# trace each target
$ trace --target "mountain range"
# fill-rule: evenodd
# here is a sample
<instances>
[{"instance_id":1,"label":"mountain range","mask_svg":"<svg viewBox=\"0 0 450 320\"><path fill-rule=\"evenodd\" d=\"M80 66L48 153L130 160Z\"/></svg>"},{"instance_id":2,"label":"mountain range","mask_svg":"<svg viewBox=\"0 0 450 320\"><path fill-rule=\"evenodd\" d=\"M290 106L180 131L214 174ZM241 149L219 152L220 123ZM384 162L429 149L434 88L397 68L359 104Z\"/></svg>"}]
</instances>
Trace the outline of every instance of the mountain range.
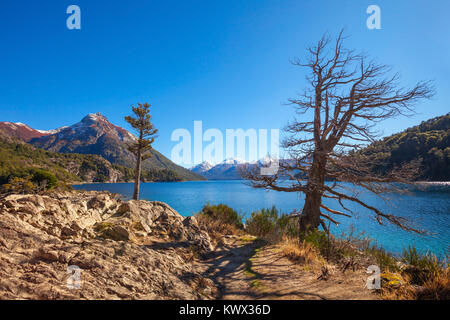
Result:
<instances>
[{"instance_id":1,"label":"mountain range","mask_svg":"<svg viewBox=\"0 0 450 320\"><path fill-rule=\"evenodd\" d=\"M450 181L450 113L427 120L416 126L407 129L399 133L394 134L372 143L360 150L352 152L353 156L357 157L362 155L372 160L379 165L374 167L374 172L382 174L411 161L419 161L420 165L419 174L415 180L442 181ZM241 179L239 173L239 168L243 166L245 162L233 159L228 159L218 164L212 164L206 161L191 168L190 170L211 180L232 180ZM290 161L285 159L281 161ZM253 161L250 165L255 164Z\"/></svg>"},{"instance_id":2,"label":"mountain range","mask_svg":"<svg viewBox=\"0 0 450 320\"><path fill-rule=\"evenodd\" d=\"M268 167L272 163L277 160L275 158L268 157L255 161L245 161L237 159L231 158L226 159L218 164L213 164L207 161L205 161L191 168L190 170L195 173L201 175L209 180L238 180L242 179L240 173L240 169L247 165L250 167L254 166L261 167ZM285 159L281 159L278 161L290 161Z\"/></svg>"},{"instance_id":3,"label":"mountain range","mask_svg":"<svg viewBox=\"0 0 450 320\"><path fill-rule=\"evenodd\" d=\"M237 180L241 179L239 172L239 168L246 162L238 160L229 158L220 163L215 165L207 161L205 161L191 168L190 170L195 173L201 175L209 180Z\"/></svg>"},{"instance_id":4,"label":"mountain range","mask_svg":"<svg viewBox=\"0 0 450 320\"><path fill-rule=\"evenodd\" d=\"M126 130L109 122L107 118L99 113L86 115L80 122L53 130L46 131L34 129L23 123L0 122L0 136L7 137L11 139L18 139L36 148L47 150L53 153L66 154L80 154L99 155L112 165L120 169L128 177L123 180L130 180L133 175L128 168L132 170L135 164L135 156L128 150L127 145L138 139L132 134ZM143 176L144 180L150 181L154 181L153 177L163 175L170 176L170 181L185 180L204 180L205 178L177 165L168 159L156 150L150 150L152 157L142 162Z\"/></svg>"},{"instance_id":5,"label":"mountain range","mask_svg":"<svg viewBox=\"0 0 450 320\"><path fill-rule=\"evenodd\" d=\"M19 123L5 122L0 122L0 134L5 137L6 136L19 139L25 142L29 142L32 138L38 138L57 132L51 131L36 130L30 127L25 124L18 122Z\"/></svg>"},{"instance_id":6,"label":"mountain range","mask_svg":"<svg viewBox=\"0 0 450 320\"><path fill-rule=\"evenodd\" d=\"M34 129L24 123L0 122L0 180L4 180L13 173L29 167L42 167L50 170L65 181L96 182L116 182L133 180L134 156L127 150L127 144L136 140L135 136L126 130L109 122L105 116L98 113L86 115L79 123L47 131ZM410 160L421 160L422 167L418 180L450 181L450 113L423 122L402 132L384 138L355 153L370 157L383 164L375 169L381 173ZM234 159L227 159L218 164L212 164L206 161L193 167L189 170L175 164L156 150L151 150L152 157L143 162L143 181L215 180L240 180L239 170L246 162Z\"/></svg>"}]
</instances>

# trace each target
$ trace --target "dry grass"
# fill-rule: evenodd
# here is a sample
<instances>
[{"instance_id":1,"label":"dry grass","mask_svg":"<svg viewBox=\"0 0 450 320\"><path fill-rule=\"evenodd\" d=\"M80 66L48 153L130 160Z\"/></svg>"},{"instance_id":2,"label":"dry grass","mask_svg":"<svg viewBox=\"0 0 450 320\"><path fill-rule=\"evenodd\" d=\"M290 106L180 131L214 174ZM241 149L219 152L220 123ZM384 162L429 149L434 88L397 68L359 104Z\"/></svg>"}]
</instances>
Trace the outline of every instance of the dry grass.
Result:
<instances>
[{"instance_id":1,"label":"dry grass","mask_svg":"<svg viewBox=\"0 0 450 320\"><path fill-rule=\"evenodd\" d=\"M302 264L322 266L325 264L324 260L317 249L313 245L306 241L300 242L296 239L288 238L284 238L280 243L280 250L282 255L286 257L293 262L298 264Z\"/></svg>"},{"instance_id":2,"label":"dry grass","mask_svg":"<svg viewBox=\"0 0 450 320\"><path fill-rule=\"evenodd\" d=\"M448 267L443 271L436 276L426 281L421 289L416 292L417 299L424 300L450 300L450 271Z\"/></svg>"},{"instance_id":3,"label":"dry grass","mask_svg":"<svg viewBox=\"0 0 450 320\"><path fill-rule=\"evenodd\" d=\"M225 223L223 221L215 219L203 214L199 214L195 216L198 222L200 229L208 233L214 245L218 245L218 244L222 243L224 235L244 235L244 231L240 229L233 225Z\"/></svg>"},{"instance_id":4,"label":"dry grass","mask_svg":"<svg viewBox=\"0 0 450 320\"><path fill-rule=\"evenodd\" d=\"M421 285L413 284L412 278L404 272L394 274L397 278L401 279L399 284L395 283L389 283L389 279L383 276L382 288L380 292L380 298L387 300L450 300L450 271L448 267L430 278Z\"/></svg>"},{"instance_id":5,"label":"dry grass","mask_svg":"<svg viewBox=\"0 0 450 320\"><path fill-rule=\"evenodd\" d=\"M327 267L327 263L331 263L341 267L343 274L350 266L354 271L375 263L382 268L382 277L381 289L377 291L381 299L390 300L450 300L450 273L448 264L431 255L418 253L414 248L410 248L403 253L403 265L399 260L380 248L373 246L361 246L362 250L352 242L339 239L333 239L329 242L324 240L322 234L312 234L302 242L292 238L283 238L279 244L282 255L295 263L300 264L314 272L318 271L322 267Z\"/></svg>"},{"instance_id":6,"label":"dry grass","mask_svg":"<svg viewBox=\"0 0 450 320\"><path fill-rule=\"evenodd\" d=\"M239 222L241 218L236 212L227 207L207 206L202 212L196 216L200 227L210 235L213 244L217 246L223 244L225 235L242 237L241 241L245 241L248 233L259 238L263 238L276 246L280 254L296 264L301 265L303 269L316 273L321 271L321 276L317 279L324 279L328 277L328 267L332 270L340 270L343 274L348 270L358 271L364 270L370 265L378 265L382 272L382 289L378 290L379 298L390 300L420 300L424 299L441 300L450 300L450 275L447 262L441 260L432 255L419 253L415 248L411 247L404 251L401 258L395 257L384 249L373 244L371 240L363 234L354 234L354 229L338 238L328 235L324 232L316 230L304 236L302 242L294 236L298 234L292 221L284 216L279 217L278 213L275 208L252 213L252 217L247 221L245 232Z\"/></svg>"},{"instance_id":7,"label":"dry grass","mask_svg":"<svg viewBox=\"0 0 450 320\"><path fill-rule=\"evenodd\" d=\"M410 278L406 275L397 272L393 273L389 272L385 272L380 276L382 277L381 290L378 291L381 299L386 300L416 300L415 290L411 283Z\"/></svg>"},{"instance_id":8,"label":"dry grass","mask_svg":"<svg viewBox=\"0 0 450 320\"><path fill-rule=\"evenodd\" d=\"M380 294L380 298L383 300L416 300L416 296L414 287L408 286L401 286L400 288L394 289L386 288L382 288Z\"/></svg>"}]
</instances>

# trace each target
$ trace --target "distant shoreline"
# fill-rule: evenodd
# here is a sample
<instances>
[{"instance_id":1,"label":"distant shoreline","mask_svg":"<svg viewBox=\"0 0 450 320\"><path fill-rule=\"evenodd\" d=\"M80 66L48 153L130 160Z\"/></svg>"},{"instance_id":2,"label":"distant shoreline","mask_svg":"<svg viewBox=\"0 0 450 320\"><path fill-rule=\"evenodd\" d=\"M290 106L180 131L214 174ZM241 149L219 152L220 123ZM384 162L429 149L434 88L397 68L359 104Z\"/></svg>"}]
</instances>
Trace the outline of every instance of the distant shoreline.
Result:
<instances>
[{"instance_id":1,"label":"distant shoreline","mask_svg":"<svg viewBox=\"0 0 450 320\"><path fill-rule=\"evenodd\" d=\"M418 182L414 182L414 184L420 184L433 185L437 185L450 186L450 181L416 181Z\"/></svg>"},{"instance_id":2,"label":"distant shoreline","mask_svg":"<svg viewBox=\"0 0 450 320\"><path fill-rule=\"evenodd\" d=\"M72 186L79 185L101 184L117 184L128 183L132 184L135 182L133 181L129 181L127 182L84 182L70 183ZM186 180L184 181L150 181L142 182L141 180L141 184L144 183L181 183L185 182L202 181L215 181L213 180ZM217 181L222 181L220 180L214 180Z\"/></svg>"},{"instance_id":3,"label":"distant shoreline","mask_svg":"<svg viewBox=\"0 0 450 320\"><path fill-rule=\"evenodd\" d=\"M162 183L166 182L173 183L194 182L194 181L203 182L224 181L246 181L243 179L227 179L219 180L213 179L211 180L196 180L174 181L156 181L140 182L143 183ZM423 185L450 186L450 181L417 181L410 184L415 185L415 184L419 185ZM72 186L79 185L100 184L113 184L130 183L134 183L133 181L130 181L126 182L83 182L71 183Z\"/></svg>"}]
</instances>

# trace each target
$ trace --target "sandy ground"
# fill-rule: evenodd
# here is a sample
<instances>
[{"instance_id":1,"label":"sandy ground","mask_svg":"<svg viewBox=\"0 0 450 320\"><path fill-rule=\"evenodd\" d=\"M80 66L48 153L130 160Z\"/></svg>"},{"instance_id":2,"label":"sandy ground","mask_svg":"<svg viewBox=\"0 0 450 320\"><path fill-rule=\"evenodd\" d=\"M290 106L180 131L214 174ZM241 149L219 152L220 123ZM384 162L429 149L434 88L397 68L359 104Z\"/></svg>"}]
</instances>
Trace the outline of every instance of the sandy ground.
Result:
<instances>
[{"instance_id":1,"label":"sandy ground","mask_svg":"<svg viewBox=\"0 0 450 320\"><path fill-rule=\"evenodd\" d=\"M227 237L224 246L216 249L214 256L207 260L204 266L204 275L213 279L219 287L221 293L219 298L224 300L235 299L249 299L253 300L264 299L274 299L301 300L305 299L326 300L343 300L376 299L376 295L364 287L368 275L362 270L343 272L329 265L330 274L327 280L317 280L321 273L320 270L313 270L308 266L295 264L281 255L278 246L268 245L261 241L252 241L244 240L234 237Z\"/></svg>"}]
</instances>

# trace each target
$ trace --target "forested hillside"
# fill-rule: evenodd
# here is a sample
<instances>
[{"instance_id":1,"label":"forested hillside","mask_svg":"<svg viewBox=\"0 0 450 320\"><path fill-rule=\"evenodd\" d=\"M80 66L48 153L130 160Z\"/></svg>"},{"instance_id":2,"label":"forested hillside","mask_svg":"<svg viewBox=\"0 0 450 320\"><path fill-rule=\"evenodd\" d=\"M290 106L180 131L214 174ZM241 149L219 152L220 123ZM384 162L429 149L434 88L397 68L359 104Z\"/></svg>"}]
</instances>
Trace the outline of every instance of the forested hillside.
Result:
<instances>
[{"instance_id":1,"label":"forested hillside","mask_svg":"<svg viewBox=\"0 0 450 320\"><path fill-rule=\"evenodd\" d=\"M50 152L36 148L22 142L0 139L0 184L7 183L10 178L16 176L21 177L25 176L35 169L44 169L52 173L57 177L59 181L68 182L79 182L83 181L90 182L114 182L124 175L104 159L95 155L61 154Z\"/></svg>"},{"instance_id":2,"label":"forested hillside","mask_svg":"<svg viewBox=\"0 0 450 320\"><path fill-rule=\"evenodd\" d=\"M111 182L132 181L134 177L134 170L118 165L113 165L102 157L97 155L75 154L65 154L52 152L37 148L12 138L0 137L0 185L7 183L12 177L24 177L29 175L38 169L43 169L54 174L59 181L68 183L77 182ZM164 169L155 169L151 170L145 170L142 174L143 181L179 181L183 179L173 171Z\"/></svg>"},{"instance_id":3,"label":"forested hillside","mask_svg":"<svg viewBox=\"0 0 450 320\"><path fill-rule=\"evenodd\" d=\"M417 159L421 160L421 169L417 180L440 181L450 181L450 113L445 115L422 122L421 124L408 129L400 133L392 135L381 140L373 143L366 148L356 153L371 157L375 162L380 164L376 166L375 170L382 173L402 164Z\"/></svg>"}]
</instances>

